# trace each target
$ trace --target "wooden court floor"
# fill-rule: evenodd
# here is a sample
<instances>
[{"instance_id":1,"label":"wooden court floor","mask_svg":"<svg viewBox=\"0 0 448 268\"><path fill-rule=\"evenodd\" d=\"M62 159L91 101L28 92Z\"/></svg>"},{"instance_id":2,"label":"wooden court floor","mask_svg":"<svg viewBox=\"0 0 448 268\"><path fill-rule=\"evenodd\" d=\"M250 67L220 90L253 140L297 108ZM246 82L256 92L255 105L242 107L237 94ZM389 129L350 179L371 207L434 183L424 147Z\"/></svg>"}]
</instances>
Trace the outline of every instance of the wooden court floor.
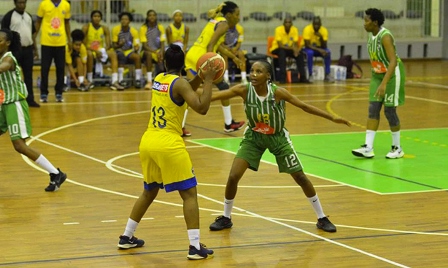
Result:
<instances>
[{"instance_id":1,"label":"wooden court floor","mask_svg":"<svg viewBox=\"0 0 448 268\"><path fill-rule=\"evenodd\" d=\"M182 214L182 203L178 194L161 192L141 222L135 235L147 242L143 248L122 251L117 249L118 236L122 234L132 206L142 190L140 163L138 157L138 144L149 120L149 91L131 89L121 92L113 92L106 88L96 88L89 92L70 91L64 95L65 103L54 103L54 96L50 94L49 102L38 109L31 109L33 137L27 141L33 147L41 151L52 163L68 174L68 180L57 193L46 193L44 189L48 182L48 175L14 151L7 135L0 138L1 164L0 219L3 241L0 245L0 266L7 267L448 267L448 229L446 207L448 203L447 189L386 195L371 192L323 177L309 175L323 204L324 211L338 228L337 233L326 233L316 229L314 212L302 192L288 175L279 174L275 165L263 162L258 172L247 171L241 182L236 199L233 217L234 228L220 232L209 232L208 225L223 211L224 186L235 154L196 143L195 139L230 138L241 137L242 131L224 135L222 110L219 102L214 103L205 117L190 111L186 125L193 135L185 140L193 162L199 183L198 187L201 223L201 241L216 251L214 259L199 261L186 260L188 239ZM367 113L368 65L362 62L366 74L363 79L327 84L317 82L311 85L284 85L302 100L352 121L353 127L342 126L305 113L289 105L287 109L287 127L292 134L364 133ZM407 73L407 103L398 110L403 130L448 129L448 61L411 61L405 62ZM232 102L232 112L235 120L245 119L242 102L235 98ZM323 146L330 155L335 147L327 140L313 144L321 152ZM377 150L375 159L370 159L373 168L383 160L386 151ZM358 147L365 140L355 139L344 157L351 158L350 149ZM435 160L447 163L447 146L440 145L446 154ZM397 175L400 171L407 158L396 161ZM387 123L383 115L380 130L388 130ZM421 172L423 177L432 178L431 169ZM414 152L415 157L425 158L425 151Z\"/></svg>"}]
</instances>

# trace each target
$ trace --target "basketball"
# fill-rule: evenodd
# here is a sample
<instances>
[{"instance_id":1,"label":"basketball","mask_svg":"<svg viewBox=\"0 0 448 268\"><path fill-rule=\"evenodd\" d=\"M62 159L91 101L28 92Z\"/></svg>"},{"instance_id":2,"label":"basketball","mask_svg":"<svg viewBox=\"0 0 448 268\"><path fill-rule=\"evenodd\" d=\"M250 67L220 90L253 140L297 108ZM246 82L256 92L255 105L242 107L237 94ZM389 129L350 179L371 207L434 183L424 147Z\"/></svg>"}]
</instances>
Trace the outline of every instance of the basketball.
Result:
<instances>
[{"instance_id":1,"label":"basketball","mask_svg":"<svg viewBox=\"0 0 448 268\"><path fill-rule=\"evenodd\" d=\"M219 54L212 52L208 52L206 53L200 57L196 65L196 69L199 77L203 78L204 79L200 70L206 66L207 62L209 59L213 61L215 66L219 66L220 71L216 73L214 80L213 79L214 82L220 79L224 74L226 67L225 60Z\"/></svg>"}]
</instances>

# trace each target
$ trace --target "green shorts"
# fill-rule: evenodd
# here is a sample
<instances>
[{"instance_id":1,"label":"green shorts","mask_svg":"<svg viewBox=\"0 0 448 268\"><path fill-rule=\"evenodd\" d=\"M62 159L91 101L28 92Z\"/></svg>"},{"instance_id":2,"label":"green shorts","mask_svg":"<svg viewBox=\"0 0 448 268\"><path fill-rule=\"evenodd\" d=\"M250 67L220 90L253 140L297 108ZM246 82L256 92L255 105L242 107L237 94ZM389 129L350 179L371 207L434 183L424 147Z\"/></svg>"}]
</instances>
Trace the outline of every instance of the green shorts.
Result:
<instances>
[{"instance_id":1,"label":"green shorts","mask_svg":"<svg viewBox=\"0 0 448 268\"><path fill-rule=\"evenodd\" d=\"M29 113L29 108L27 103L25 99L11 103L1 105L0 118L0 135L9 131L10 137L12 141L20 139L25 139L31 136L32 131Z\"/></svg>"},{"instance_id":2,"label":"green shorts","mask_svg":"<svg viewBox=\"0 0 448 268\"><path fill-rule=\"evenodd\" d=\"M386 88L385 95L383 99L379 99L375 96L374 96L385 75L384 73L379 74L377 73L372 73L372 76L370 84L369 97L369 102L383 102L384 106L389 107L395 107L404 104L405 100L405 72L403 62L399 61L394 74L388 82Z\"/></svg>"},{"instance_id":3,"label":"green shorts","mask_svg":"<svg viewBox=\"0 0 448 268\"><path fill-rule=\"evenodd\" d=\"M261 158L266 149L268 149L275 156L279 171L280 172L291 174L302 170L303 168L301 163L294 148L288 132L286 129L279 133L271 135L268 135L255 132L248 128L245 132L238 151L236 157L246 160L249 164L249 168L257 172Z\"/></svg>"}]
</instances>

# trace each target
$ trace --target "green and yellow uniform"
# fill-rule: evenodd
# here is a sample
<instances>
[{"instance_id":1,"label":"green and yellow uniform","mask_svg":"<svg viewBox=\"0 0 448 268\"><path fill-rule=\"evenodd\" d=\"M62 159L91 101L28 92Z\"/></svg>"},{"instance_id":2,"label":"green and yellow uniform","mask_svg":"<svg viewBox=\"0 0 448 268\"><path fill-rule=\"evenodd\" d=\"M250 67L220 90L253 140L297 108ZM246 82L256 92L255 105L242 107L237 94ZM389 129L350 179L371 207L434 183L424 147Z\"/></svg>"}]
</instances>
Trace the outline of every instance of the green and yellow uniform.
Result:
<instances>
[{"instance_id":1,"label":"green and yellow uniform","mask_svg":"<svg viewBox=\"0 0 448 268\"><path fill-rule=\"evenodd\" d=\"M257 171L259 166L260 160L266 149L275 155L277 164L280 172L288 173L290 174L302 170L302 165L294 149L289 133L285 127L286 114L285 111L285 101L276 102L275 97L275 93L278 87L274 84L268 84L268 94L264 97L258 96L253 86L249 83L247 87L247 91L246 100L244 104L246 114L248 121L246 129L244 133L244 137L237 152L236 157L246 160L249 164L250 169Z\"/></svg>"},{"instance_id":2,"label":"green and yellow uniform","mask_svg":"<svg viewBox=\"0 0 448 268\"><path fill-rule=\"evenodd\" d=\"M395 50L395 42L392 33L383 26L375 37L372 33L369 33L367 46L372 68L372 76L370 84L369 101L374 102L379 102L378 98L374 96L388 69L390 61L387 56L386 51L382 43L382 39L385 35L389 35L392 37L394 48ZM397 61L397 65L392 76L386 86L384 99L380 100L386 107L395 107L404 104L405 98L405 72L403 63L397 54L395 54Z\"/></svg>"}]
</instances>

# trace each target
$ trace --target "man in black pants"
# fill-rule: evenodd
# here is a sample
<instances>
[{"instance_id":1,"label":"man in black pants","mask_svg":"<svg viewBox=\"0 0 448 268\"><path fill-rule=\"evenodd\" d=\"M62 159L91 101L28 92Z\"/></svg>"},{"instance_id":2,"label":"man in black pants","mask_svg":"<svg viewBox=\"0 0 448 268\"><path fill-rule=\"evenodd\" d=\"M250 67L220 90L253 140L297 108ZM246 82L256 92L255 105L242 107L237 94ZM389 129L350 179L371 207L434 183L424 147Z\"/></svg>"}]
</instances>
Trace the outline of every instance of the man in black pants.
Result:
<instances>
[{"instance_id":1,"label":"man in black pants","mask_svg":"<svg viewBox=\"0 0 448 268\"><path fill-rule=\"evenodd\" d=\"M5 28L20 33L22 46L20 54L15 55L18 62L22 69L25 84L28 92L27 101L29 107L40 107L40 105L34 101L33 82L33 59L38 57L37 48L35 40L36 35L36 31L32 17L28 12L25 12L27 0L14 0L15 8L6 13L1 23L1 28Z\"/></svg>"},{"instance_id":2,"label":"man in black pants","mask_svg":"<svg viewBox=\"0 0 448 268\"><path fill-rule=\"evenodd\" d=\"M41 43L41 82L40 86L41 92L40 101L44 103L48 102L48 76L51 64L54 58L56 69L56 83L55 87L56 95L56 102L63 102L64 100L62 96L64 84L65 66L65 50L67 43L71 48L70 31L70 24L69 20L71 15L70 10L70 4L65 0L53 0L49 1L42 1L39 6L37 13L36 30L37 34L42 26Z\"/></svg>"},{"instance_id":3,"label":"man in black pants","mask_svg":"<svg viewBox=\"0 0 448 268\"><path fill-rule=\"evenodd\" d=\"M281 83L286 83L286 57L290 57L295 59L298 71L300 75L300 83L310 83L306 76L305 65L305 59L303 51L299 47L298 41L299 39L299 32L297 28L292 25L292 21L290 17L286 17L284 20L283 25L276 27L275 32L275 39L270 50L271 53L278 56L278 63L280 71L279 76L277 80Z\"/></svg>"}]
</instances>

